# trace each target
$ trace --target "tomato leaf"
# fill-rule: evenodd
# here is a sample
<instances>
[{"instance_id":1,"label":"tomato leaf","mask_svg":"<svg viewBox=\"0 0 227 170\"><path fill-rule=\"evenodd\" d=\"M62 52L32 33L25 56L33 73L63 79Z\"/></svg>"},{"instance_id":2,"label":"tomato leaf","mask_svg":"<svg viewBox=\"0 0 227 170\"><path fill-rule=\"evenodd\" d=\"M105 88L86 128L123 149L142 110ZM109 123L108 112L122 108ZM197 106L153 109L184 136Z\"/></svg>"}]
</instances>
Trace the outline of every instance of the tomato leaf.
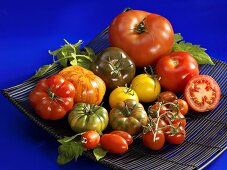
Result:
<instances>
[{"instance_id":1,"label":"tomato leaf","mask_svg":"<svg viewBox=\"0 0 227 170\"><path fill-rule=\"evenodd\" d=\"M174 33L174 42L176 43L182 40L183 40L183 38L180 33L176 33L175 35Z\"/></svg>"},{"instance_id":2,"label":"tomato leaf","mask_svg":"<svg viewBox=\"0 0 227 170\"><path fill-rule=\"evenodd\" d=\"M63 67L67 67L69 65L67 64L74 65L78 65L83 67L87 69L91 68L90 67L91 62L92 62L95 55L94 51L91 48L85 47L81 50L80 47L84 41L80 40L75 44L71 44L65 40L65 45L54 51L47 51L54 57L56 57L56 61L55 59L52 64L46 65L45 65L39 69L33 77L40 77L44 75L47 71L57 63L63 66Z\"/></svg>"},{"instance_id":3,"label":"tomato leaf","mask_svg":"<svg viewBox=\"0 0 227 170\"><path fill-rule=\"evenodd\" d=\"M173 51L175 52L178 51L182 51L190 53L195 59L198 63L199 64L209 64L214 65L213 61L212 60L209 55L205 52L207 50L204 48L200 47L200 45L194 45L191 43L190 43L183 41L182 42L183 38L180 34L175 34L174 39L175 37L175 42L173 47Z\"/></svg>"},{"instance_id":4,"label":"tomato leaf","mask_svg":"<svg viewBox=\"0 0 227 170\"><path fill-rule=\"evenodd\" d=\"M69 162L74 158L77 160L79 156L82 156L83 152L87 150L88 149L84 148L81 142L70 141L70 142L65 143L59 146L58 151L59 154L57 159L57 163L60 164L65 164Z\"/></svg>"},{"instance_id":5,"label":"tomato leaf","mask_svg":"<svg viewBox=\"0 0 227 170\"><path fill-rule=\"evenodd\" d=\"M93 152L94 155L97 161L98 161L102 158L106 156L104 155L106 155L108 151L105 150L100 147L98 147L94 149Z\"/></svg>"},{"instance_id":6,"label":"tomato leaf","mask_svg":"<svg viewBox=\"0 0 227 170\"><path fill-rule=\"evenodd\" d=\"M47 70L49 70L56 65L55 64L54 62L53 64L45 65L40 68L36 71L36 74L31 77L33 78L37 78L42 76L46 73L49 71Z\"/></svg>"}]
</instances>

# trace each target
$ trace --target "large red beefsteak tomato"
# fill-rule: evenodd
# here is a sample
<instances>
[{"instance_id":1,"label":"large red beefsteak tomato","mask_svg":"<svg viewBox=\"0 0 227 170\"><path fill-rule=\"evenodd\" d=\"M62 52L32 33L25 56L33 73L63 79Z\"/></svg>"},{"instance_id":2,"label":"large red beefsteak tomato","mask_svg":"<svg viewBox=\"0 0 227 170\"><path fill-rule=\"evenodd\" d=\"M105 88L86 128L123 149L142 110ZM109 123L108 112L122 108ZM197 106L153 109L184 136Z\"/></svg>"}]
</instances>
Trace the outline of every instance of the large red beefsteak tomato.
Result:
<instances>
[{"instance_id":1,"label":"large red beefsteak tomato","mask_svg":"<svg viewBox=\"0 0 227 170\"><path fill-rule=\"evenodd\" d=\"M116 16L110 25L109 30L109 37L110 45L116 47L120 48L126 52L133 60L137 67L141 67L155 64L161 56L166 55L171 51L174 41L174 32L170 22L162 16L155 14L139 10L131 10L126 12L119 14L121 15Z\"/></svg>"}]
</instances>

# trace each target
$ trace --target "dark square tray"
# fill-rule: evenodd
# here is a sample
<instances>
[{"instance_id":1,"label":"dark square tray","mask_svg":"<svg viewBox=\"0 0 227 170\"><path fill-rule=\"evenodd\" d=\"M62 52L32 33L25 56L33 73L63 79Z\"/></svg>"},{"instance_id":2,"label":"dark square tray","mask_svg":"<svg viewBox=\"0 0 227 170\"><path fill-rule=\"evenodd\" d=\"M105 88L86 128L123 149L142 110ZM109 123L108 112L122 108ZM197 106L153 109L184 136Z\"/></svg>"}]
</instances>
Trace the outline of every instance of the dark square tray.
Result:
<instances>
[{"instance_id":1,"label":"dark square tray","mask_svg":"<svg viewBox=\"0 0 227 170\"><path fill-rule=\"evenodd\" d=\"M206 166L226 150L227 146L226 140L227 136L227 118L226 114L227 110L226 93L227 93L226 80L227 64L223 62L213 59L215 66L207 65L200 65L200 73L211 75L220 85L222 94L220 102L217 108L210 112L200 114L190 111L187 117L187 125L186 129L187 135L185 142L178 146L167 144L164 148L159 151L154 152L149 150L143 146L141 136L136 137L128 152L121 155L108 154L105 158L97 162L105 165L113 169L137 169L135 170L144 169L142 170L151 169L179 169L202 169ZM39 118L29 104L27 96L39 80L40 79L30 79L18 85L2 90L2 94L11 102L23 113L27 116L39 126L45 130L51 135L58 139L64 136L71 136L73 133L68 124L66 118L58 121L47 121ZM108 27L90 42L87 46L93 49L97 53L109 46L108 39ZM48 77L56 73L63 68L60 66L56 66L43 77ZM85 156L95 160L90 151L84 153Z\"/></svg>"}]
</instances>

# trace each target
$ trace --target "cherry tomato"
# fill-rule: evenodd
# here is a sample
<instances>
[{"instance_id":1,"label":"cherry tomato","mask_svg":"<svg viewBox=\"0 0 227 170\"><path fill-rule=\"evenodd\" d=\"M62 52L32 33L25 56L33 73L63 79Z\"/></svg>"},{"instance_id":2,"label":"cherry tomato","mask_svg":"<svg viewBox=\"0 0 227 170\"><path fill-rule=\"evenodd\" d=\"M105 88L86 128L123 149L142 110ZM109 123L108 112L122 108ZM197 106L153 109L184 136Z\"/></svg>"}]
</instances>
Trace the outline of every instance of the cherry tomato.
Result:
<instances>
[{"instance_id":1,"label":"cherry tomato","mask_svg":"<svg viewBox=\"0 0 227 170\"><path fill-rule=\"evenodd\" d=\"M74 103L75 89L72 83L71 83L59 75L56 75L52 76L47 79L43 79L38 82L36 86L29 95L29 100L32 106L35 110L36 112L41 118L49 120L57 120L63 118L69 110L73 107Z\"/></svg>"},{"instance_id":2,"label":"cherry tomato","mask_svg":"<svg viewBox=\"0 0 227 170\"><path fill-rule=\"evenodd\" d=\"M183 143L183 140L184 142L186 136L186 132L184 128L182 126L178 127L178 125L174 124L172 125L176 128L173 128L169 127L169 130L166 132L170 132L170 135L169 133L165 133L165 135L166 141L170 143L171 144L179 144Z\"/></svg>"},{"instance_id":3,"label":"cherry tomato","mask_svg":"<svg viewBox=\"0 0 227 170\"><path fill-rule=\"evenodd\" d=\"M181 125L184 129L186 126L186 121L185 116L181 113L179 112L176 118L172 120L172 123L175 124L181 124Z\"/></svg>"},{"instance_id":4,"label":"cherry tomato","mask_svg":"<svg viewBox=\"0 0 227 170\"><path fill-rule=\"evenodd\" d=\"M160 106L160 105L160 103L156 103L149 108L149 112L152 117L157 117L157 112L159 108L160 107L159 114L159 116L167 112L168 110L168 108L164 105Z\"/></svg>"},{"instance_id":5,"label":"cherry tomato","mask_svg":"<svg viewBox=\"0 0 227 170\"><path fill-rule=\"evenodd\" d=\"M189 109L188 106L187 102L185 100L181 99L177 99L175 102L178 106L178 108L180 112L182 115L186 115L187 114Z\"/></svg>"},{"instance_id":6,"label":"cherry tomato","mask_svg":"<svg viewBox=\"0 0 227 170\"><path fill-rule=\"evenodd\" d=\"M178 97L176 96L177 95L170 91L163 91L165 92L161 92L159 95L158 99L157 100L164 103L168 102L172 102L178 99Z\"/></svg>"},{"instance_id":7,"label":"cherry tomato","mask_svg":"<svg viewBox=\"0 0 227 170\"><path fill-rule=\"evenodd\" d=\"M155 119L152 119L152 122L148 122L154 127L154 129L157 123L158 120L158 126L159 130L161 130L165 133L168 129L167 128L167 124L163 119L159 119L159 121L157 118L153 118Z\"/></svg>"},{"instance_id":8,"label":"cherry tomato","mask_svg":"<svg viewBox=\"0 0 227 170\"><path fill-rule=\"evenodd\" d=\"M220 88L218 84L211 76L205 75L200 75L193 77L188 83L184 92L184 97L188 104L191 109L198 112L204 112L212 110L218 105L220 98L221 93Z\"/></svg>"},{"instance_id":9,"label":"cherry tomato","mask_svg":"<svg viewBox=\"0 0 227 170\"><path fill-rule=\"evenodd\" d=\"M156 134L155 142L154 139L154 135L152 131L146 132L148 133L143 133L142 136L143 144L147 147L152 150L159 150L164 146L165 142L165 136L162 130L158 130Z\"/></svg>"},{"instance_id":10,"label":"cherry tomato","mask_svg":"<svg viewBox=\"0 0 227 170\"><path fill-rule=\"evenodd\" d=\"M132 86L131 87L137 94L140 102L152 102L156 100L161 91L161 87L159 81L153 78L151 75L147 74L140 74L135 77L134 78L131 83Z\"/></svg>"},{"instance_id":11,"label":"cherry tomato","mask_svg":"<svg viewBox=\"0 0 227 170\"><path fill-rule=\"evenodd\" d=\"M197 62L189 53L185 52L174 52L169 55L162 57L158 62L155 69L156 69L156 74L161 78L160 81L161 86L166 90L168 90L174 92L183 92L188 81L194 76L198 75L199 73L198 63Z\"/></svg>"},{"instance_id":12,"label":"cherry tomato","mask_svg":"<svg viewBox=\"0 0 227 170\"><path fill-rule=\"evenodd\" d=\"M122 102L128 99L132 99L136 101L137 102L139 102L139 99L137 93L132 89L128 87L118 87L116 88L110 93L109 98L109 104L111 108L113 108L117 106L117 104Z\"/></svg>"},{"instance_id":13,"label":"cherry tomato","mask_svg":"<svg viewBox=\"0 0 227 170\"><path fill-rule=\"evenodd\" d=\"M96 148L99 143L100 139L100 136L96 131L90 130L88 131L87 131L82 135L81 140L82 143L84 147L88 149L92 149Z\"/></svg>"},{"instance_id":14,"label":"cherry tomato","mask_svg":"<svg viewBox=\"0 0 227 170\"><path fill-rule=\"evenodd\" d=\"M150 65L154 65L160 57L166 55L171 52L173 46L174 40L174 34L173 29L169 21L165 18L159 15L139 10L132 10L122 13L114 18L114 19L110 25L109 30L109 38L111 47L116 47L120 48L126 52L133 60L137 67L141 67Z\"/></svg>"},{"instance_id":15,"label":"cherry tomato","mask_svg":"<svg viewBox=\"0 0 227 170\"><path fill-rule=\"evenodd\" d=\"M115 131L110 132L110 134L115 134L120 136L124 138L126 141L128 145L132 144L133 140L133 137L128 133L124 131L117 130Z\"/></svg>"},{"instance_id":16,"label":"cherry tomato","mask_svg":"<svg viewBox=\"0 0 227 170\"><path fill-rule=\"evenodd\" d=\"M128 149L128 145L126 140L122 137L116 134L105 134L101 136L100 143L102 148L112 153L120 154L126 152Z\"/></svg>"}]
</instances>

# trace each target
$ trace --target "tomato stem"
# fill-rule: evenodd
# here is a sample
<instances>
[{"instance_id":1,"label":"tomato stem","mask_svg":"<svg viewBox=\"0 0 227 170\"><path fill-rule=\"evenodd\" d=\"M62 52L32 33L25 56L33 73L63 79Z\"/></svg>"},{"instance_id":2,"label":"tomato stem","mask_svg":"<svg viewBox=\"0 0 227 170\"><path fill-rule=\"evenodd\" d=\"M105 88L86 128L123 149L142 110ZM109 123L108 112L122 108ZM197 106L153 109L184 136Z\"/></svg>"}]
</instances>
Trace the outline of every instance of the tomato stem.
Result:
<instances>
[{"instance_id":1,"label":"tomato stem","mask_svg":"<svg viewBox=\"0 0 227 170\"><path fill-rule=\"evenodd\" d=\"M146 19L143 19L143 21L139 23L139 24L135 30L138 34L140 34L146 32L145 24L144 20Z\"/></svg>"}]
</instances>

